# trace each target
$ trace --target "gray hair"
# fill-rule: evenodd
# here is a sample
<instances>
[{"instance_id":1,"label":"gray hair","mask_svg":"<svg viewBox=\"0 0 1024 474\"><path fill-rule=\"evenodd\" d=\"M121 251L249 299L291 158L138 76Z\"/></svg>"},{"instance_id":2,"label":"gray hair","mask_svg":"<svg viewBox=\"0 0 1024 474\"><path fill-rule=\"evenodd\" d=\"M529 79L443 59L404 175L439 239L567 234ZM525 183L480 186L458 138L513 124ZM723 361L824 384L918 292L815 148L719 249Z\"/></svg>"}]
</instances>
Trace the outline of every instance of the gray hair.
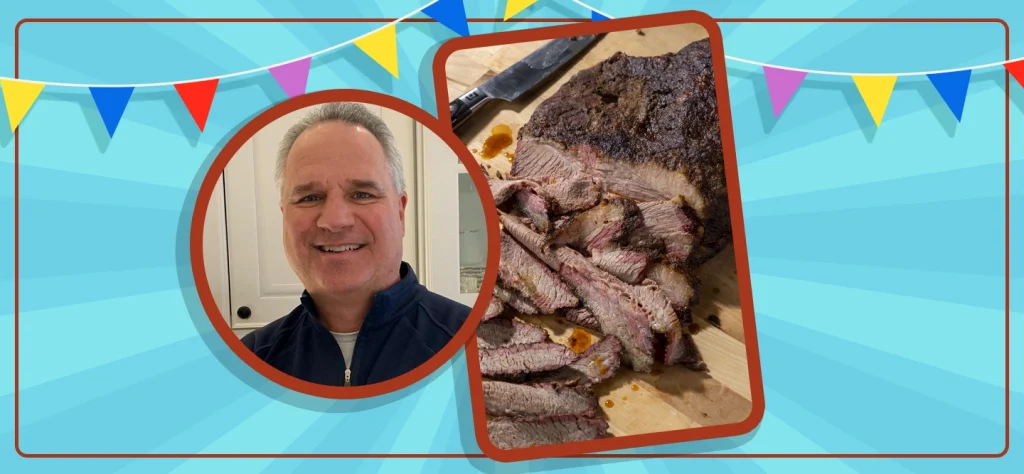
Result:
<instances>
[{"instance_id":1,"label":"gray hair","mask_svg":"<svg viewBox=\"0 0 1024 474\"><path fill-rule=\"evenodd\" d=\"M393 135L385 122L380 117L369 111L364 105L357 103L336 102L325 104L316 108L298 123L292 126L284 136L278 153L275 171L275 180L283 196L283 179L287 158L295 142L303 132L316 125L327 122L341 122L365 128L376 138L384 150L388 168L394 185L400 195L405 193L405 186L403 166L403 159L398 149Z\"/></svg>"}]
</instances>

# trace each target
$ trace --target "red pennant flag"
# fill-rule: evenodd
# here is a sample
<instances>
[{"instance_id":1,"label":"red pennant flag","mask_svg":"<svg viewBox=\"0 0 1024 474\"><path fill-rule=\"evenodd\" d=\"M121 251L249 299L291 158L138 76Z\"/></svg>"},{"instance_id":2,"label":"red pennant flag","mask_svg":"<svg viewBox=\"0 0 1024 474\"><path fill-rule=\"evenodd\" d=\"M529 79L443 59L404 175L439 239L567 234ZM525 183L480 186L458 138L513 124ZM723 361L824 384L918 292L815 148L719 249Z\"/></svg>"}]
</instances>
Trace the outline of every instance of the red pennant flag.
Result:
<instances>
[{"instance_id":1,"label":"red pennant flag","mask_svg":"<svg viewBox=\"0 0 1024 474\"><path fill-rule=\"evenodd\" d=\"M218 85L219 79L195 82L174 84L175 87L194 120L199 127L200 131L204 131L205 126L215 93Z\"/></svg>"},{"instance_id":2,"label":"red pennant flag","mask_svg":"<svg viewBox=\"0 0 1024 474\"><path fill-rule=\"evenodd\" d=\"M1021 60L1005 64L1004 66L1008 71L1018 82L1020 84L1024 87L1024 60Z\"/></svg>"}]
</instances>

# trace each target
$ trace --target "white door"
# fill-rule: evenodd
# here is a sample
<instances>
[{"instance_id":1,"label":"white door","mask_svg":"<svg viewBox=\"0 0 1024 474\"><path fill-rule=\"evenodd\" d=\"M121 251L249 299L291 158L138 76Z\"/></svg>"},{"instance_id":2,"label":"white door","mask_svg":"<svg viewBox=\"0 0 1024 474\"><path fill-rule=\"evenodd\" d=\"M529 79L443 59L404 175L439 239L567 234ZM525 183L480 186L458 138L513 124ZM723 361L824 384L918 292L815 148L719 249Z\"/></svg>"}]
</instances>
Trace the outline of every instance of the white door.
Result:
<instances>
[{"instance_id":1,"label":"white door","mask_svg":"<svg viewBox=\"0 0 1024 474\"><path fill-rule=\"evenodd\" d=\"M217 212L216 200L211 199L211 210L208 214L206 232L218 228L218 219L223 219L226 232L226 242L213 236L207 239L207 245L226 248L224 257L217 257L220 248L207 249L206 254L212 258L226 260L228 302L218 302L221 312L239 335L273 321L289 313L299 304L299 298L304 288L290 267L283 252L282 235L282 222L274 179L274 168L278 146L287 129L303 117L309 110L299 110L277 120L263 129L245 143L226 167L223 177L224 196L222 207ZM405 162L405 172L409 199L406 212L406 235L404 245L404 259L418 272L418 212L415 145L415 123L410 117L367 103L368 108L382 117L392 130ZM214 287L216 265L207 262L207 272ZM244 306L248 311L239 312ZM244 319L240 314L249 314Z\"/></svg>"},{"instance_id":2,"label":"white door","mask_svg":"<svg viewBox=\"0 0 1024 474\"><path fill-rule=\"evenodd\" d=\"M482 284L487 254L487 233L480 199L473 182L465 167L448 145L428 129L419 127L424 158L423 189L425 244L424 242L426 282L429 290L473 307Z\"/></svg>"}]
</instances>

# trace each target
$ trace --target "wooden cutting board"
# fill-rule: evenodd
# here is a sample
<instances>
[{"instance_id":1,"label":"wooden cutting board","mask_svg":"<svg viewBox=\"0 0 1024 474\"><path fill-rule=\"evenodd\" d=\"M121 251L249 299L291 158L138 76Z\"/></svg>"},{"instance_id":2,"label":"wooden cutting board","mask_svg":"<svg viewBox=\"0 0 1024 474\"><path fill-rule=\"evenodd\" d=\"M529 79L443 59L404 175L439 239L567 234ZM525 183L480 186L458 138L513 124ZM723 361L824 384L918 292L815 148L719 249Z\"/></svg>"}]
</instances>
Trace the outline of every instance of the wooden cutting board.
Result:
<instances>
[{"instance_id":1,"label":"wooden cutting board","mask_svg":"<svg viewBox=\"0 0 1024 474\"><path fill-rule=\"evenodd\" d=\"M695 341L709 368L708 373L697 373L682 367L657 365L653 373L645 374L621 368L614 377L596 386L602 417L609 421L609 432L613 437L742 422L752 410L750 384L733 249L731 245L697 270L701 283L699 302L693 310L696 327ZM541 88L523 96L516 103L493 102L473 115L456 133L493 177L499 172L506 177L512 162L504 153L513 153L519 128L528 121L535 108L577 72L594 65L619 51L635 56L653 56L677 51L691 42L708 37L706 32L700 25L680 25L608 34ZM446 62L447 87L450 100L481 84L543 45L546 41L539 41L457 51ZM545 328L556 342L566 343L576 326L557 316L520 316L522 320ZM493 128L503 124L511 129L513 142L493 158L485 159L480 153ZM600 333L590 332L595 343Z\"/></svg>"}]
</instances>

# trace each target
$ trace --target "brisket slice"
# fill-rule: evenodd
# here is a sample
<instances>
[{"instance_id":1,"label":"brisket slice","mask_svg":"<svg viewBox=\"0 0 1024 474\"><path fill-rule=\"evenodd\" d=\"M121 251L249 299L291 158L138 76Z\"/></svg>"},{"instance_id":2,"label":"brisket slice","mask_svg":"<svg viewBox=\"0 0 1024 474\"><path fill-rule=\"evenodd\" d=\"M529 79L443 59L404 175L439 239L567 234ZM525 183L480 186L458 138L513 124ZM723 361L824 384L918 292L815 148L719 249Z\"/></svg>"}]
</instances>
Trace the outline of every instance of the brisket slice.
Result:
<instances>
[{"instance_id":1,"label":"brisket slice","mask_svg":"<svg viewBox=\"0 0 1024 474\"><path fill-rule=\"evenodd\" d=\"M702 228L696 219L687 214L688 209L679 198L668 201L654 201L639 203L638 206L643 216L644 225L652 236L661 239L664 243L664 257L670 262L681 268L685 267L691 255L699 244Z\"/></svg>"},{"instance_id":2,"label":"brisket slice","mask_svg":"<svg viewBox=\"0 0 1024 474\"><path fill-rule=\"evenodd\" d=\"M483 395L486 414L494 416L535 416L558 415L577 415L594 417L597 406L597 398L592 391L582 387L572 387L548 385L530 385L484 380L483 385Z\"/></svg>"},{"instance_id":3,"label":"brisket slice","mask_svg":"<svg viewBox=\"0 0 1024 474\"><path fill-rule=\"evenodd\" d=\"M500 316L504 312L505 306L503 302L496 297L492 295L487 308L482 318L482 321L487 321L491 319Z\"/></svg>"},{"instance_id":4,"label":"brisket slice","mask_svg":"<svg viewBox=\"0 0 1024 474\"><path fill-rule=\"evenodd\" d=\"M522 314L537 314L539 311L537 307L523 296L496 283L494 288L493 295L512 308Z\"/></svg>"},{"instance_id":5,"label":"brisket slice","mask_svg":"<svg viewBox=\"0 0 1024 474\"><path fill-rule=\"evenodd\" d=\"M560 444L597 439L607 435L608 423L604 419L569 415L557 415L555 416L516 418L500 417L488 420L487 425L488 434L491 441L497 448L504 450L525 448L542 445Z\"/></svg>"},{"instance_id":6,"label":"brisket slice","mask_svg":"<svg viewBox=\"0 0 1024 474\"><path fill-rule=\"evenodd\" d=\"M697 302L697 298L699 286L699 279L691 272L687 270L683 271L660 262L649 266L645 277L657 283L669 299L673 307L679 312L688 308Z\"/></svg>"},{"instance_id":7,"label":"brisket slice","mask_svg":"<svg viewBox=\"0 0 1024 474\"><path fill-rule=\"evenodd\" d=\"M529 379L531 383L553 384L573 386L578 385L588 386L608 379L614 376L621 364L622 342L613 335L608 335L588 348L572 363L565 367L544 373L532 375Z\"/></svg>"},{"instance_id":8,"label":"brisket slice","mask_svg":"<svg viewBox=\"0 0 1024 474\"><path fill-rule=\"evenodd\" d=\"M499 318L481 323L477 328L476 333L478 348L484 350L493 349L522 344L530 344L548 341L549 337L544 329L513 318Z\"/></svg>"},{"instance_id":9,"label":"brisket slice","mask_svg":"<svg viewBox=\"0 0 1024 474\"><path fill-rule=\"evenodd\" d=\"M708 258L729 243L731 227L716 94L709 39L692 43L676 53L650 57L635 57L619 53L575 75L538 107L529 120L520 130L511 175L517 177L560 176L571 179L600 178L607 189L638 201L668 200L680 195L702 221L705 229L704 251L699 253L701 259Z\"/></svg>"},{"instance_id":10,"label":"brisket slice","mask_svg":"<svg viewBox=\"0 0 1024 474\"><path fill-rule=\"evenodd\" d=\"M538 183L531 179L516 179L510 180L492 179L488 179L488 183L496 205L500 206L519 191L526 189L537 189Z\"/></svg>"},{"instance_id":11,"label":"brisket slice","mask_svg":"<svg viewBox=\"0 0 1024 474\"><path fill-rule=\"evenodd\" d=\"M566 320L572 323L588 329L600 331L600 325L591 312L584 307L566 309L563 315Z\"/></svg>"},{"instance_id":12,"label":"brisket slice","mask_svg":"<svg viewBox=\"0 0 1024 474\"><path fill-rule=\"evenodd\" d=\"M574 251L565 247L561 247L555 250L563 262L558 274L572 286L584 304L588 308L598 321L604 334L615 336L622 341L624 348L624 358L636 372L649 372L653 363L654 339L647 317L625 298L626 293L622 287L626 285L610 274L594 266L591 262Z\"/></svg>"},{"instance_id":13,"label":"brisket slice","mask_svg":"<svg viewBox=\"0 0 1024 474\"><path fill-rule=\"evenodd\" d=\"M609 243L632 233L643 226L643 217L636 203L629 199L613 197L585 211L572 215L570 219L560 220L548 240L553 244L567 245L579 250L590 248L602 248Z\"/></svg>"},{"instance_id":14,"label":"brisket slice","mask_svg":"<svg viewBox=\"0 0 1024 474\"><path fill-rule=\"evenodd\" d=\"M604 194L603 187L599 181L591 178L585 179L571 179L557 177L544 180L538 192L548 201L550 211L557 215L588 209L596 205Z\"/></svg>"},{"instance_id":15,"label":"brisket slice","mask_svg":"<svg viewBox=\"0 0 1024 474\"><path fill-rule=\"evenodd\" d=\"M552 313L560 308L569 308L577 306L579 301L570 289L547 267L528 252L514 239L506 233L502 232L500 241L501 253L498 278L509 288L513 289L525 296L543 313Z\"/></svg>"},{"instance_id":16,"label":"brisket slice","mask_svg":"<svg viewBox=\"0 0 1024 474\"><path fill-rule=\"evenodd\" d=\"M515 209L527 217L540 232L547 233L550 226L547 205L547 201L534 190L524 189L515 192Z\"/></svg>"},{"instance_id":17,"label":"brisket slice","mask_svg":"<svg viewBox=\"0 0 1024 474\"><path fill-rule=\"evenodd\" d=\"M679 329L674 331L667 337L668 341L666 347L664 364L673 365L682 365L694 371L706 371L707 367L691 335Z\"/></svg>"},{"instance_id":18,"label":"brisket slice","mask_svg":"<svg viewBox=\"0 0 1024 474\"><path fill-rule=\"evenodd\" d=\"M531 343L480 351L480 367L482 375L486 376L497 375L517 375L554 370L572 363L577 357L568 347L552 342Z\"/></svg>"},{"instance_id":19,"label":"brisket slice","mask_svg":"<svg viewBox=\"0 0 1024 474\"><path fill-rule=\"evenodd\" d=\"M599 267L614 275L627 283L634 284L639 282L648 264L648 255L644 252L621 247L613 243L610 243L601 248L591 249L591 260Z\"/></svg>"}]
</instances>

